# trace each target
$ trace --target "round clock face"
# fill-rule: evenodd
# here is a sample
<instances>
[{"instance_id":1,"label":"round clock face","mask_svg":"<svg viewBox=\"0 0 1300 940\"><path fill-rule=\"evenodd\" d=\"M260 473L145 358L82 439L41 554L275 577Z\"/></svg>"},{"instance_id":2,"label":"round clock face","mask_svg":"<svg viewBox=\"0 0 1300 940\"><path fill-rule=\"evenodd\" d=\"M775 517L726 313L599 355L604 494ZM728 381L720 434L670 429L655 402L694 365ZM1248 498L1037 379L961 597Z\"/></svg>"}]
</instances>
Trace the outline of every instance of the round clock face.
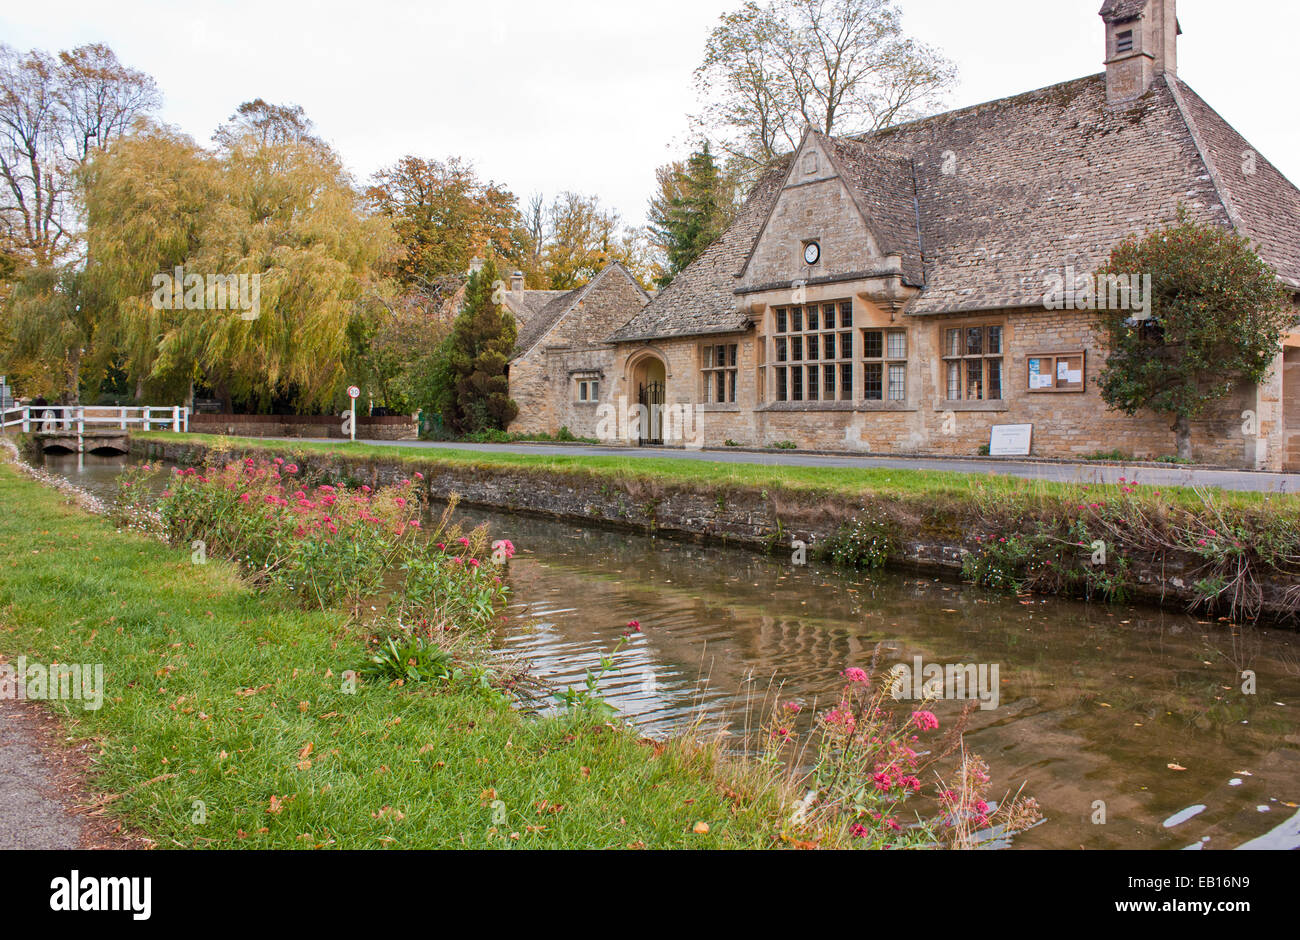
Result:
<instances>
[{"instance_id":1,"label":"round clock face","mask_svg":"<svg viewBox=\"0 0 1300 940\"><path fill-rule=\"evenodd\" d=\"M809 265L815 264L819 261L820 255L820 245L816 242L811 242L805 245L804 252L805 262Z\"/></svg>"}]
</instances>

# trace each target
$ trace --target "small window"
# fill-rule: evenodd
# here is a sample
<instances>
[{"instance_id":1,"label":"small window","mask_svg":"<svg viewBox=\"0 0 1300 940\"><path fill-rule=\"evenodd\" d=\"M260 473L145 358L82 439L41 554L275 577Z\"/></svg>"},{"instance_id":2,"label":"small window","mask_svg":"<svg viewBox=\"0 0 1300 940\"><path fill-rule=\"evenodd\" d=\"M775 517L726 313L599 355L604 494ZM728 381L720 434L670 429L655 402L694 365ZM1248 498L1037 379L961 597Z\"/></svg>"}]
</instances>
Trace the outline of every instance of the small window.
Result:
<instances>
[{"instance_id":1,"label":"small window","mask_svg":"<svg viewBox=\"0 0 1300 940\"><path fill-rule=\"evenodd\" d=\"M863 334L864 384L864 400L870 401L906 402L907 333L901 330L864 330Z\"/></svg>"},{"instance_id":2,"label":"small window","mask_svg":"<svg viewBox=\"0 0 1300 940\"><path fill-rule=\"evenodd\" d=\"M944 353L944 383L947 401L998 401L1003 399L1003 383L1002 379L1004 332L1002 325L978 325L961 328L949 328L944 331L942 346Z\"/></svg>"},{"instance_id":3,"label":"small window","mask_svg":"<svg viewBox=\"0 0 1300 940\"><path fill-rule=\"evenodd\" d=\"M707 403L727 404L737 402L738 370L738 344L719 344L702 346L701 356L703 387L703 401ZM777 352L783 357L783 349Z\"/></svg>"},{"instance_id":4,"label":"small window","mask_svg":"<svg viewBox=\"0 0 1300 940\"><path fill-rule=\"evenodd\" d=\"M1134 34L1132 30L1128 30L1123 32L1118 33L1116 37L1116 54L1122 54L1132 52L1134 47Z\"/></svg>"},{"instance_id":5,"label":"small window","mask_svg":"<svg viewBox=\"0 0 1300 940\"><path fill-rule=\"evenodd\" d=\"M584 379L578 381L578 403L593 403L599 401L599 380L595 379Z\"/></svg>"}]
</instances>

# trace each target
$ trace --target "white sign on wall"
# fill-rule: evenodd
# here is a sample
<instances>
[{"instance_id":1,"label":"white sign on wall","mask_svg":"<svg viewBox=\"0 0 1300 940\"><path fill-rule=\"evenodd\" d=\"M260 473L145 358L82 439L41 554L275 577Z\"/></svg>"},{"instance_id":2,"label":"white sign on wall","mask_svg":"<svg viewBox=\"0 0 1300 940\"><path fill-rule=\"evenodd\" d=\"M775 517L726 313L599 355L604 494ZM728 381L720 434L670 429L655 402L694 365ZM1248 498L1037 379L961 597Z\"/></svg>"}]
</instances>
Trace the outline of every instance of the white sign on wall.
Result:
<instances>
[{"instance_id":1,"label":"white sign on wall","mask_svg":"<svg viewBox=\"0 0 1300 940\"><path fill-rule=\"evenodd\" d=\"M989 452L991 456L1030 456L1033 425L1025 425L1010 425L994 426L991 432Z\"/></svg>"}]
</instances>

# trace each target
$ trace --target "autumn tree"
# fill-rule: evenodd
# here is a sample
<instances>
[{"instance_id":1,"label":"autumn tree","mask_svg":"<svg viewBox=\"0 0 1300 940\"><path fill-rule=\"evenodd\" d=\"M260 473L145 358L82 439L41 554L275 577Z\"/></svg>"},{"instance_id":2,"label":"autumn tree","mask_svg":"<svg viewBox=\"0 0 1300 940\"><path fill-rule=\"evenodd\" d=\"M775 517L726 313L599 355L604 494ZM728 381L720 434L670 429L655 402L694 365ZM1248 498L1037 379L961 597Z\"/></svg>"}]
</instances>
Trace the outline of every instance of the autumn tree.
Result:
<instances>
[{"instance_id":1,"label":"autumn tree","mask_svg":"<svg viewBox=\"0 0 1300 940\"><path fill-rule=\"evenodd\" d=\"M659 287L665 286L725 231L735 215L737 186L722 172L714 157L707 139L686 161L678 161L656 170L658 193L651 199L649 212L650 232L653 242L664 254L667 266L657 281Z\"/></svg>"},{"instance_id":2,"label":"autumn tree","mask_svg":"<svg viewBox=\"0 0 1300 940\"><path fill-rule=\"evenodd\" d=\"M517 328L513 316L496 302L496 292L502 284L495 264L490 260L470 276L461 309L432 369L430 397L431 409L441 414L447 427L458 433L474 433L487 430L504 430L518 414L518 405L510 399L507 366L517 338Z\"/></svg>"},{"instance_id":3,"label":"autumn tree","mask_svg":"<svg viewBox=\"0 0 1300 940\"><path fill-rule=\"evenodd\" d=\"M618 260L620 253L620 220L617 213L604 207L598 197L568 191L556 197L549 210L547 224L547 238L542 254L543 271L548 287L555 290L570 290L583 285L592 279L612 260Z\"/></svg>"},{"instance_id":4,"label":"autumn tree","mask_svg":"<svg viewBox=\"0 0 1300 940\"><path fill-rule=\"evenodd\" d=\"M375 173L366 194L370 208L389 219L400 245L395 261L395 274L402 283L436 301L459 286L474 257L493 256L514 264L523 259L527 239L515 196L501 185L480 181L472 165L454 156L443 162L408 156Z\"/></svg>"},{"instance_id":5,"label":"autumn tree","mask_svg":"<svg viewBox=\"0 0 1300 940\"><path fill-rule=\"evenodd\" d=\"M1191 460L1191 422L1244 385L1262 382L1276 361L1283 334L1294 326L1295 313L1273 270L1255 252L1247 239L1224 226L1196 223L1181 212L1178 222L1140 238L1132 237L1116 246L1098 277L1100 283L1122 283L1112 279L1150 276L1150 302L1135 314L1132 292L1127 303L1106 302L1098 316L1110 353L1097 382L1102 396L1111 407L1132 416L1143 408L1172 417L1179 458Z\"/></svg>"},{"instance_id":6,"label":"autumn tree","mask_svg":"<svg viewBox=\"0 0 1300 940\"><path fill-rule=\"evenodd\" d=\"M695 119L704 133L749 179L781 153L793 151L808 126L841 137L863 133L932 111L955 81L955 68L938 52L904 33L900 13L892 0L748 0L740 10L723 15L710 35L703 60L694 75L703 110Z\"/></svg>"}]
</instances>

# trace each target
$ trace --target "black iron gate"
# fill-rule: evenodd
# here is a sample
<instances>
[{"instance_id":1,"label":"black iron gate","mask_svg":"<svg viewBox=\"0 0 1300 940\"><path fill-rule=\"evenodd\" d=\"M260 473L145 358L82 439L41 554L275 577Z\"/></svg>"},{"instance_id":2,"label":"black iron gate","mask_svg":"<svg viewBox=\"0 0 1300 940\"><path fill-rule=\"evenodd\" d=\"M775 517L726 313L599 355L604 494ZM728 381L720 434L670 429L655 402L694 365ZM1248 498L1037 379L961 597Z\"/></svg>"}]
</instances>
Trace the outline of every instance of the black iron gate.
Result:
<instances>
[{"instance_id":1,"label":"black iron gate","mask_svg":"<svg viewBox=\"0 0 1300 940\"><path fill-rule=\"evenodd\" d=\"M639 390L639 404L646 410L642 411L639 438L641 444L663 445L663 411L666 398L666 385L661 382L653 382L649 384L641 384Z\"/></svg>"}]
</instances>

